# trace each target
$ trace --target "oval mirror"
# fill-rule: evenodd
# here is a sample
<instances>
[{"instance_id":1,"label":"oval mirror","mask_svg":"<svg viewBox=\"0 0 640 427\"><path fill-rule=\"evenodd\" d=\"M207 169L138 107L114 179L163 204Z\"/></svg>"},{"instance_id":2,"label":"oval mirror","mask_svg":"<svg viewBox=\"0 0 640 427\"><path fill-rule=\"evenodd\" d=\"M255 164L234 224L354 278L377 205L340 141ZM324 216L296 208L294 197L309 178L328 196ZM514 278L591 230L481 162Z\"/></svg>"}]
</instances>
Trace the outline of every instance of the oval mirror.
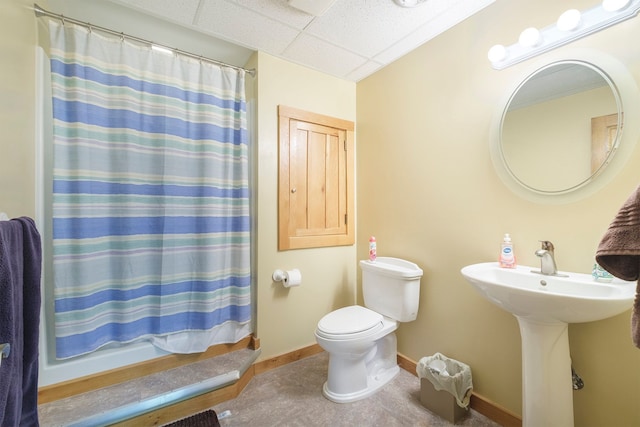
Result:
<instances>
[{"instance_id":1,"label":"oval mirror","mask_svg":"<svg viewBox=\"0 0 640 427\"><path fill-rule=\"evenodd\" d=\"M588 183L603 170L612 159L620 143L623 118L620 96L615 85L603 70L587 62L571 60L555 62L538 69L527 77L512 94L503 112L500 124L499 147L504 166L519 184L534 192L544 194L560 194L574 190Z\"/></svg>"}]
</instances>

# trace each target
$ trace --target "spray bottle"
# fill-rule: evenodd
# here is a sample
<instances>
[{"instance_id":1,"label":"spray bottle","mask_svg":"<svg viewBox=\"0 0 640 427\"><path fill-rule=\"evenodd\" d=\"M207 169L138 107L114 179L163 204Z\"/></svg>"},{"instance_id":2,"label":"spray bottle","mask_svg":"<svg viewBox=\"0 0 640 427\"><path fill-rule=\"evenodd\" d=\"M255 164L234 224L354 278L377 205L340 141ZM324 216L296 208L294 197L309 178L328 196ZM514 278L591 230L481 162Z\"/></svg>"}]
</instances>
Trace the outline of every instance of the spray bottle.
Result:
<instances>
[{"instance_id":1,"label":"spray bottle","mask_svg":"<svg viewBox=\"0 0 640 427\"><path fill-rule=\"evenodd\" d=\"M371 261L375 261L377 256L377 251L376 238L372 235L369 239L369 260Z\"/></svg>"}]
</instances>

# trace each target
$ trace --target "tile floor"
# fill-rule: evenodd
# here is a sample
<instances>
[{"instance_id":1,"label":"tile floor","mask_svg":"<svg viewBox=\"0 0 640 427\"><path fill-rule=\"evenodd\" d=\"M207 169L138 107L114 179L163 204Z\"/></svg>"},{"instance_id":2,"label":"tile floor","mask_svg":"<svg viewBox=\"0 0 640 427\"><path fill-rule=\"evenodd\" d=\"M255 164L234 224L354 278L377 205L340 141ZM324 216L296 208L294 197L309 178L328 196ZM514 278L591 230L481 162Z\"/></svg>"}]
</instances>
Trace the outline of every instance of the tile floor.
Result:
<instances>
[{"instance_id":1,"label":"tile floor","mask_svg":"<svg viewBox=\"0 0 640 427\"><path fill-rule=\"evenodd\" d=\"M262 426L299 426L303 427L320 426L382 426L386 427L401 426L452 426L452 424L430 412L422 406L419 400L420 392L420 382L417 377L402 369L392 382L367 399L351 403L339 404L331 402L322 396L321 390L327 374L328 354L324 352L272 370L254 377L238 398L216 405L213 409L219 414L229 410L230 415L219 420L222 427ZM490 427L499 427L499 425L471 409L467 416L458 422L457 426Z\"/></svg>"}]
</instances>

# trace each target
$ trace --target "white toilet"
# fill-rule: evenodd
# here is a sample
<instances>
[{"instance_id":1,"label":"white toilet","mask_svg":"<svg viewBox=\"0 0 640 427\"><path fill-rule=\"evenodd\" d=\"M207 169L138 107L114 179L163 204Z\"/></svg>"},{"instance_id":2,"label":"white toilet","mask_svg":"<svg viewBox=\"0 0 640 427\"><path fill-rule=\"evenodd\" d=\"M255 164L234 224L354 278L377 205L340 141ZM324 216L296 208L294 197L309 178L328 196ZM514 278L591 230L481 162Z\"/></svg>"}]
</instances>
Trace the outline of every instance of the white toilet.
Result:
<instances>
[{"instance_id":1,"label":"white toilet","mask_svg":"<svg viewBox=\"0 0 640 427\"><path fill-rule=\"evenodd\" d=\"M365 398L371 395L388 382L398 373L396 336L397 322L408 322L416 319L419 304L420 282L423 272L416 264L400 259L388 257L378 257L376 261L361 260L363 294L365 307L356 305L342 308L325 315L319 322L315 333L318 344L329 353L328 378L323 387L323 395L330 400L339 403L351 402Z\"/></svg>"}]
</instances>

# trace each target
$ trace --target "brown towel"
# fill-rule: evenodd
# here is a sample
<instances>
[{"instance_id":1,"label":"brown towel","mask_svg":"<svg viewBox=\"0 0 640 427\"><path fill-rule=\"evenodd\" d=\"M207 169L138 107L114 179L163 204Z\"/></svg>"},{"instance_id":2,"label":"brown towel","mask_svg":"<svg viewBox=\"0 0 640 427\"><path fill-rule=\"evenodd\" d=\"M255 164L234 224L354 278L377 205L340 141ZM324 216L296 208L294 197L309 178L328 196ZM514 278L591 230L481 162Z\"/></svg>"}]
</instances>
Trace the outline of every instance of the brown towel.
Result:
<instances>
[{"instance_id":1,"label":"brown towel","mask_svg":"<svg viewBox=\"0 0 640 427\"><path fill-rule=\"evenodd\" d=\"M603 236L596 253L596 262L611 274L623 280L638 280L640 276L640 187L638 187L625 202ZM640 349L640 281L637 282L635 301L633 307L631 323L631 333L634 345Z\"/></svg>"}]
</instances>

